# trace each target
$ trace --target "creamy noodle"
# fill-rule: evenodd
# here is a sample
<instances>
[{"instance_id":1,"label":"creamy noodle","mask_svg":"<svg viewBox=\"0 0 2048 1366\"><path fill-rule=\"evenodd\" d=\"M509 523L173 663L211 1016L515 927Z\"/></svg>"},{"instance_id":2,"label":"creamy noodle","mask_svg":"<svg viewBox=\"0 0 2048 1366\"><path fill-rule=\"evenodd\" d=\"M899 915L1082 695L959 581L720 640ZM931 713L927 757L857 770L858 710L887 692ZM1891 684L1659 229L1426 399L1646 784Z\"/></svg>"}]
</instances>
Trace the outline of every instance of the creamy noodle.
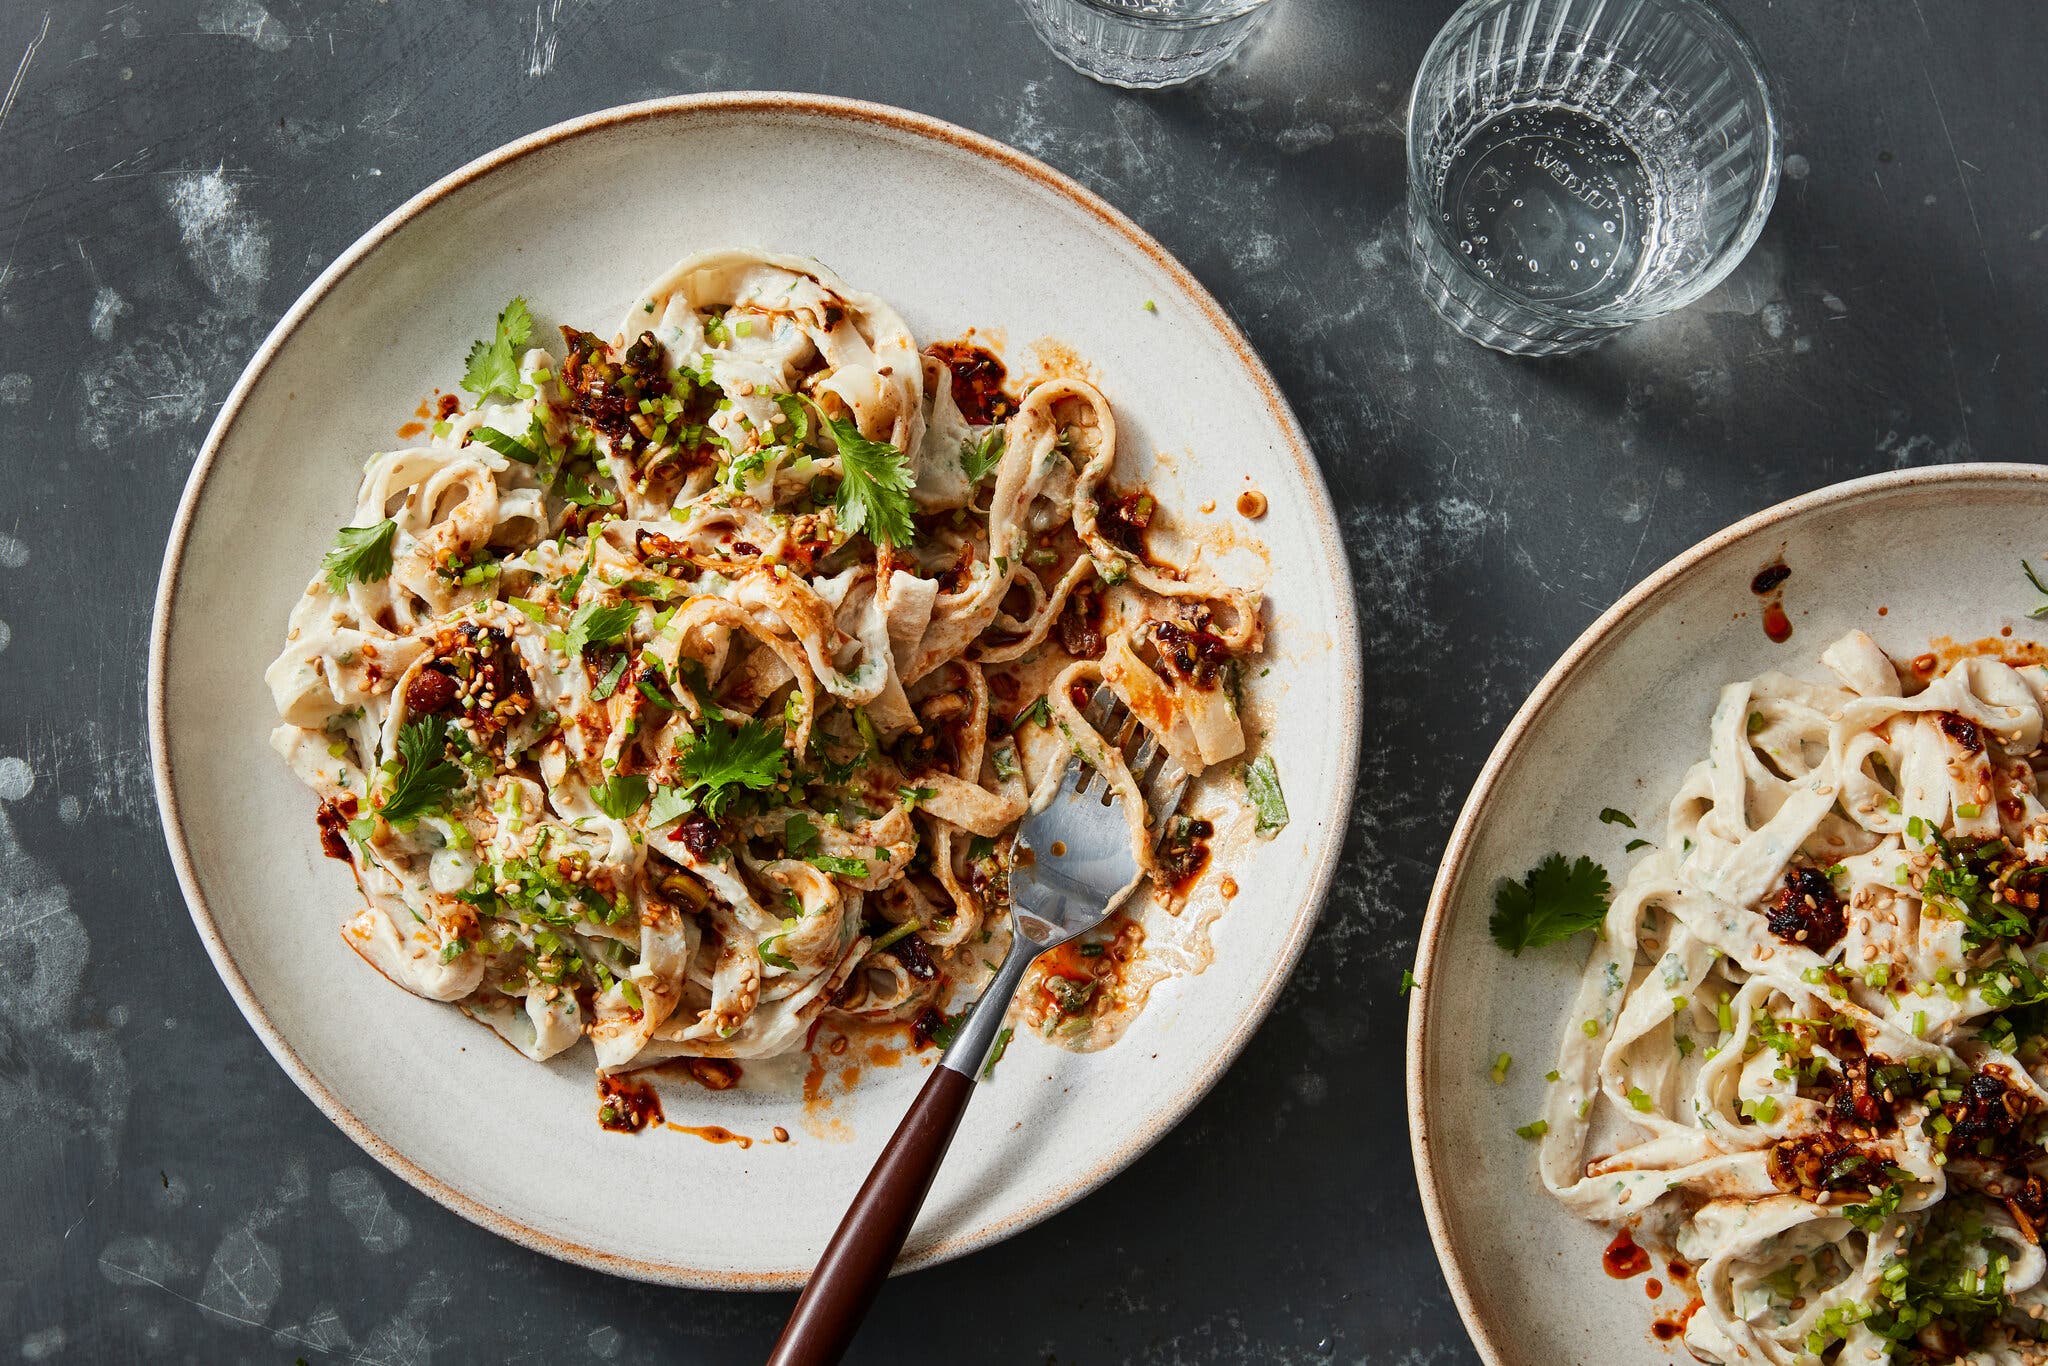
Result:
<instances>
[{"instance_id":1,"label":"creamy noodle","mask_svg":"<svg viewBox=\"0 0 2048 1366\"><path fill-rule=\"evenodd\" d=\"M1684 1339L1698 1358L1739 1362L2041 1361L2036 1318L2048 1304L2039 1234L2048 1201L2040 1181L2045 1031L2036 939L2048 874L2048 814L2037 794L2048 670L1967 657L1926 683L1856 631L1824 652L1834 686L1771 673L1723 688L1710 725L1709 748L1671 801L1663 843L1634 865L1613 902L1566 1024L1541 1147L1541 1177L1556 1197L1588 1220L1641 1222L1697 1268L1699 1306Z\"/></svg>"},{"instance_id":2,"label":"creamy noodle","mask_svg":"<svg viewBox=\"0 0 2048 1366\"><path fill-rule=\"evenodd\" d=\"M498 371L471 412L450 412L427 444L370 458L350 530L292 613L286 646L266 674L282 719L272 743L322 801L323 841L356 864L365 904L343 930L348 944L392 981L426 998L458 1003L536 1060L589 1037L604 1071L681 1055L752 1059L801 1049L822 1015L933 1023L954 990L979 984L1003 951L1008 835L1077 749L1124 795L1140 867L1164 880L1135 775L1075 707L1075 695L1106 682L1191 775L1245 749L1234 691L1241 660L1261 649L1260 598L1143 551L1150 496L1112 491L1116 422L1100 392L1074 379L1031 387L999 424L970 422L943 363L923 353L896 311L806 259L724 250L687 259L635 301L612 342L565 328L563 354L525 346L524 305L499 339ZM1124 1004L1107 978L1099 991L1068 987L1055 1014L1083 1024Z\"/></svg>"}]
</instances>

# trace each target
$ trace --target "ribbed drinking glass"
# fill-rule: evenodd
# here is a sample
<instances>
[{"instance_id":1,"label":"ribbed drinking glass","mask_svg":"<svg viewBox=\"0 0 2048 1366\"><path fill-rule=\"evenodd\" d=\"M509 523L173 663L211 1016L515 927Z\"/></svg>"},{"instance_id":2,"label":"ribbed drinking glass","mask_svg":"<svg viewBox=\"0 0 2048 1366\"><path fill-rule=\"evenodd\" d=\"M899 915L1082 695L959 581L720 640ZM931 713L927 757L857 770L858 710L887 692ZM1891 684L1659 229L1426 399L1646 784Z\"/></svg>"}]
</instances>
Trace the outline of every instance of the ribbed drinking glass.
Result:
<instances>
[{"instance_id":1,"label":"ribbed drinking glass","mask_svg":"<svg viewBox=\"0 0 2048 1366\"><path fill-rule=\"evenodd\" d=\"M1020 0L1036 31L1058 58L1083 74L1107 83L1132 88L1159 88L1183 83L1216 68L1239 48L1264 16L1272 0Z\"/></svg>"},{"instance_id":2,"label":"ribbed drinking glass","mask_svg":"<svg viewBox=\"0 0 2048 1366\"><path fill-rule=\"evenodd\" d=\"M1623 327L1684 307L1721 281L1755 243L1775 196L1780 166L1779 138L1766 76L1748 39L1704 0L1469 0L1435 39L1416 78L1408 119L1409 201L1412 252L1426 294L1439 313L1468 338L1517 354L1557 354L1590 346Z\"/></svg>"}]
</instances>

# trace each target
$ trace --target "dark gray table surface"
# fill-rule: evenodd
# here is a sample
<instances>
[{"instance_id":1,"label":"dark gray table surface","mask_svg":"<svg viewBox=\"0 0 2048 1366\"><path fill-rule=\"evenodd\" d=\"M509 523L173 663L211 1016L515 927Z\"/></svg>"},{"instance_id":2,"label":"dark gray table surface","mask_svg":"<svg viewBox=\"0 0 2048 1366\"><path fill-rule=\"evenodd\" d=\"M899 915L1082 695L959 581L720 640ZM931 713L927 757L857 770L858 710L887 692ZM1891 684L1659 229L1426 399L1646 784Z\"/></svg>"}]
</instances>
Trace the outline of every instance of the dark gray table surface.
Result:
<instances>
[{"instance_id":1,"label":"dark gray table surface","mask_svg":"<svg viewBox=\"0 0 2048 1366\"><path fill-rule=\"evenodd\" d=\"M477 1230L388 1175L327 1122L269 1059L210 969L174 883L151 796L143 713L147 621L165 533L206 424L262 335L319 270L377 218L434 178L508 138L601 106L667 93L750 87L838 92L925 110L1011 142L1100 191L1176 251L1247 329L1304 421L1337 501L1351 551L1371 686L1358 797L1338 885L1298 974L1246 1053L1186 1122L1104 1191L997 1248L890 1285L853 1360L862 1363L1448 1363L1473 1357L1430 1250L1410 1169L1402 1096L1402 972L1448 827L1489 746L1540 672L1601 609L1660 562L1739 515L1834 480L1915 463L2040 457L2048 291L2047 20L2031 1L1737 0L1776 77L1791 159L1770 228L1738 274L1699 305L1580 359L1532 365L1486 353L1448 334L1415 294L1402 253L1403 105L1408 79L1449 1L1284 0L1257 46L1215 79L1182 92L1140 96L1093 85L1054 61L1007 0L865 3L309 0L41 4L0 4L0 945L0 1361L219 1363L758 1362L790 1299L652 1289L555 1263Z\"/></svg>"}]
</instances>

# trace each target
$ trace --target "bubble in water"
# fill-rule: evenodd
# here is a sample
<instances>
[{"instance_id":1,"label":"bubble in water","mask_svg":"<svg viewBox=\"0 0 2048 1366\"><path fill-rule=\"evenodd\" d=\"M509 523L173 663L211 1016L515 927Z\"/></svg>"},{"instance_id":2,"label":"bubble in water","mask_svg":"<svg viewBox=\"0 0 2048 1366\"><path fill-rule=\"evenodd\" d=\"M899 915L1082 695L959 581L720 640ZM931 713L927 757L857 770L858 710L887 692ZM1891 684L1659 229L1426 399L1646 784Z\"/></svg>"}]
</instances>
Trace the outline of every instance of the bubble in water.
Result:
<instances>
[{"instance_id":1,"label":"bubble in water","mask_svg":"<svg viewBox=\"0 0 2048 1366\"><path fill-rule=\"evenodd\" d=\"M1537 300L1593 305L1626 289L1639 264L1637 238L1646 229L1641 219L1661 208L1639 152L1606 120L1579 109L1548 107L1505 111L1468 132L1455 148L1445 148L1437 165L1447 167L1452 153L1472 153L1436 181L1437 206L1463 269Z\"/></svg>"}]
</instances>

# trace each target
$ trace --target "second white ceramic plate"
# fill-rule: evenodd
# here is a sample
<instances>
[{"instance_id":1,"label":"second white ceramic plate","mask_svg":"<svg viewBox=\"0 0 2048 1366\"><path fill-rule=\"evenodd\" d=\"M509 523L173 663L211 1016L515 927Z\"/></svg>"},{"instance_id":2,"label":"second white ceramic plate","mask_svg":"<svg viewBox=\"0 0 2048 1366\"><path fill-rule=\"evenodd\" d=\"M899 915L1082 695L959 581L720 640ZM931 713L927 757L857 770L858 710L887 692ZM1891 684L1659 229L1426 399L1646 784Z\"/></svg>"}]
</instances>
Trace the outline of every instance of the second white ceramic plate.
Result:
<instances>
[{"instance_id":1,"label":"second white ceramic plate","mask_svg":"<svg viewBox=\"0 0 2048 1366\"><path fill-rule=\"evenodd\" d=\"M525 294L538 318L610 332L640 288L690 251L739 244L814 256L894 304L924 341L981 329L1023 375L1039 360L1090 371L1116 408L1126 478L1144 477L1184 524L1237 538L1241 567L1264 577L1271 606L1268 660L1251 702L1295 813L1291 826L1204 881L1211 900L1225 870L1246 890L1215 922L1213 967L1163 986L1121 1043L1086 1057L1020 1039L974 1104L907 1249L911 1265L959 1254L1044 1217L1107 1179L1166 1131L1227 1067L1273 1001L1300 952L1336 860L1352 783L1361 703L1356 634L1345 560L1326 493L1296 423L1243 338L1185 269L1106 204L1018 152L931 119L855 102L786 94L687 98L613 110L536 134L451 175L371 231L312 286L263 346L218 419L179 509L157 606L151 673L151 738L168 838L194 918L224 979L274 1055L325 1112L396 1173L475 1221L551 1254L646 1279L721 1286L786 1286L800 1282L923 1076L921 1059L881 1068L863 1054L832 1061L828 1095L858 1066L861 1080L831 1105L803 1102L800 1073L741 1092L667 1086L668 1119L764 1140L780 1125L793 1141L715 1144L669 1130L624 1137L600 1133L588 1051L536 1066L453 1011L391 988L345 948L337 929L357 899L345 868L318 856L312 802L265 744L275 719L262 678L291 606L350 507L365 454L390 447L431 386L454 390L465 351L512 295ZM1266 492L1272 509L1256 526L1233 519L1232 500L1249 484Z\"/></svg>"},{"instance_id":2,"label":"second white ceramic plate","mask_svg":"<svg viewBox=\"0 0 2048 1366\"><path fill-rule=\"evenodd\" d=\"M1630 813L1646 836L1657 838L1671 792L1707 746L1706 724L1722 685L1772 669L1819 678L1818 653L1847 630L1863 628L1896 658L1917 656L1939 638L2011 651L2048 641L2048 629L2025 614L2042 600L2021 574L2020 559L2048 554L2048 470L2014 464L1912 470L1833 486L1777 506L1719 533L1658 570L1591 626L1537 686L1484 767L1448 844L1425 922L1410 1013L1407 1066L1412 1144L1433 1238L1455 1298L1482 1356L1494 1366L1638 1366L1675 1350L1652 1334L1654 1320L1682 1311L1687 1292L1669 1283L1660 1302L1646 1297L1646 1277L1614 1281L1600 1265L1607 1232L1569 1216L1540 1186L1533 1146L1513 1131L1541 1114L1544 1084L1584 962L1585 938L1510 958L1488 936L1493 890L1502 877L1518 877L1553 850L1594 856L1619 884L1631 859L1622 846L1638 832L1598 819L1605 806ZM1793 634L1782 644L1767 638L1752 577L1778 559L1792 570L1783 595ZM1502 1051L1514 1059L1505 1085L1492 1081L1489 1067Z\"/></svg>"}]
</instances>

